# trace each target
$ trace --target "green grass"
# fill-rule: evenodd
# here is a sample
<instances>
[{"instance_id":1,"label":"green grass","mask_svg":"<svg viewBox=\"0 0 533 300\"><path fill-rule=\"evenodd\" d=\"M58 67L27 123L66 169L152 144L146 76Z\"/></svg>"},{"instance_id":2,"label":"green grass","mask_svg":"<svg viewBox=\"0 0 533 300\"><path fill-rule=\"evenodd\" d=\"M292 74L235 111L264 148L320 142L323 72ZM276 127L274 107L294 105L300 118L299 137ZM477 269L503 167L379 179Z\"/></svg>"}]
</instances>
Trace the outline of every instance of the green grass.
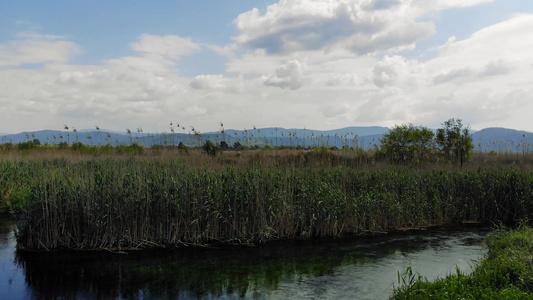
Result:
<instances>
[{"instance_id":1,"label":"green grass","mask_svg":"<svg viewBox=\"0 0 533 300\"><path fill-rule=\"evenodd\" d=\"M181 159L169 157L154 157L96 158L84 160L42 160L0 161L0 169L4 170L0 179L0 188L5 199L22 211L21 225L18 236L19 247L26 249L52 249L139 248L179 246L185 244L200 245L214 243L243 244L261 243L279 239L305 239L390 231L400 228L469 221L490 222L499 221L510 224L522 219L533 219L533 174L529 171L499 169L459 170L441 170L398 168L368 170L348 167L306 166L294 167L291 162L281 165L270 164L260 151L248 158L254 160L247 166L220 165L218 157L209 157L205 154L198 164L186 163Z\"/></svg>"},{"instance_id":2,"label":"green grass","mask_svg":"<svg viewBox=\"0 0 533 300\"><path fill-rule=\"evenodd\" d=\"M465 275L458 268L457 273L435 281L429 282L417 275L409 268L399 279L401 286L395 290L394 299L533 299L533 228L524 226L519 229L513 231L497 230L493 236L488 239L489 251L488 257L483 259L471 275Z\"/></svg>"},{"instance_id":3,"label":"green grass","mask_svg":"<svg viewBox=\"0 0 533 300\"><path fill-rule=\"evenodd\" d=\"M179 246L184 244L201 245L214 243L249 244L279 239L307 239L392 231L397 229L466 221L515 223L523 219L533 219L533 174L527 164L517 164L493 160L486 162L479 158L466 167L459 170L446 163L420 166L395 166L377 161L370 152L346 150L334 151L324 148L309 150L262 150L230 151L209 155L200 149L185 150L128 148L123 148L53 149L44 148L25 150L0 151L0 209L21 213L21 225L18 237L19 247L24 249L103 248L135 248Z\"/></svg>"}]
</instances>

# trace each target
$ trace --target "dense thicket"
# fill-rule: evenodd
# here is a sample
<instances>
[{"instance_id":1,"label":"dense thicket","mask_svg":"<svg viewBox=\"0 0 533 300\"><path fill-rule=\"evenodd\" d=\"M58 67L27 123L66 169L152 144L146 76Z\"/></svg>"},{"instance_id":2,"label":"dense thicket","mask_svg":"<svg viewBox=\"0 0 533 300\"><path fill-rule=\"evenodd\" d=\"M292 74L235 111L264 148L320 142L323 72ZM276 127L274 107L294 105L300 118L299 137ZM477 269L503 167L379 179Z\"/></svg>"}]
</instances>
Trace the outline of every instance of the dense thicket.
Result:
<instances>
[{"instance_id":1,"label":"dense thicket","mask_svg":"<svg viewBox=\"0 0 533 300\"><path fill-rule=\"evenodd\" d=\"M18 246L25 249L96 248L132 248L170 246L216 242L246 244L286 238L308 238L393 230L402 227L414 227L437 223L468 220L512 222L523 219L533 219L533 174L529 171L496 169L460 170L416 170L408 168L366 170L346 167L331 167L313 166L294 168L289 164L282 166L221 166L215 167L187 165L176 159L128 159L55 160L1 161L0 189L4 195L13 183L5 176L18 176L20 182L28 182L22 190L27 194L22 223L18 235Z\"/></svg>"},{"instance_id":2,"label":"dense thicket","mask_svg":"<svg viewBox=\"0 0 533 300\"><path fill-rule=\"evenodd\" d=\"M442 159L457 165L463 166L463 164L471 159L474 146L469 127L464 127L461 119L450 119L443 123L443 127L437 130L435 135L433 131L425 127L409 125L397 125L382 136L380 149L389 160L391 162L405 164L417 164Z\"/></svg>"}]
</instances>

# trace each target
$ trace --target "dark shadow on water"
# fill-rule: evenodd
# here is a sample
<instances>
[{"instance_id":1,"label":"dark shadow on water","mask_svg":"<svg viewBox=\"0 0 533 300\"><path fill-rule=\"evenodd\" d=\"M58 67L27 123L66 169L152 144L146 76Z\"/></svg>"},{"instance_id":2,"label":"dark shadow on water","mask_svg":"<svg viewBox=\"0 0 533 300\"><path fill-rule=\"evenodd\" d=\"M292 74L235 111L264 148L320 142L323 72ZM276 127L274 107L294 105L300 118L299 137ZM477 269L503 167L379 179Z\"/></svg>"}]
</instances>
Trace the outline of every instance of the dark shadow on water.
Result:
<instances>
[{"instance_id":1,"label":"dark shadow on water","mask_svg":"<svg viewBox=\"0 0 533 300\"><path fill-rule=\"evenodd\" d=\"M438 252L448 248L482 244L487 233L486 229L454 229L437 228L429 230L412 231L375 237L360 237L302 242L280 241L254 247L189 248L137 251L121 254L105 252L16 252L15 262L23 271L27 285L27 291L33 298L50 299L117 299L157 298L166 299L210 299L223 297L227 299L250 298L275 298L277 290L282 290L287 284L302 285L315 285L311 288L327 288L329 278L338 278L339 269L346 267L349 272L362 272L388 260L409 260L410 256L423 251ZM311 278L328 278L327 280L310 283ZM369 285L377 278L367 278Z\"/></svg>"}]
</instances>

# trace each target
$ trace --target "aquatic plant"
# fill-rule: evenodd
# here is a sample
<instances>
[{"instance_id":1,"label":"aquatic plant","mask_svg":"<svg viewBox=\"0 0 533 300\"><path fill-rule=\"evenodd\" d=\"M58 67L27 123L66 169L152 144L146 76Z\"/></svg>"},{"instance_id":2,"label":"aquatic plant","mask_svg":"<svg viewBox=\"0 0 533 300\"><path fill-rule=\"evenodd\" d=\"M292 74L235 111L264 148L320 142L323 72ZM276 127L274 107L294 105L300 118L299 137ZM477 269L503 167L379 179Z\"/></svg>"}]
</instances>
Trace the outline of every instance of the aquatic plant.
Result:
<instances>
[{"instance_id":1,"label":"aquatic plant","mask_svg":"<svg viewBox=\"0 0 533 300\"><path fill-rule=\"evenodd\" d=\"M523 227L518 230L510 231L499 229L496 234L488 239L489 251L488 257L480 262L471 275L465 275L460 269L456 269L456 274L451 274L434 282L429 282L409 268L405 273L398 276L400 286L395 289L394 299L533 299L533 260L531 254L533 250L533 229L529 227Z\"/></svg>"},{"instance_id":2,"label":"aquatic plant","mask_svg":"<svg viewBox=\"0 0 533 300\"><path fill-rule=\"evenodd\" d=\"M501 221L505 223L512 223L522 219L533 219L533 174L529 171L498 169L459 170L396 168L361 169L356 167L331 167L336 164L346 164L353 161L326 154L322 164L316 162L322 159L306 157L303 152L273 153L255 149L245 156L209 156L201 152L182 153L182 159L171 156L130 156L122 158L94 158L83 160L50 160L19 162L24 168L31 171L25 179L28 195L24 205L24 213L18 237L19 247L24 249L97 248L111 249L203 245L213 243L249 244L278 239L303 239L389 231L401 228L470 220L481 222ZM14 164L0 162L0 168L11 168Z\"/></svg>"}]
</instances>

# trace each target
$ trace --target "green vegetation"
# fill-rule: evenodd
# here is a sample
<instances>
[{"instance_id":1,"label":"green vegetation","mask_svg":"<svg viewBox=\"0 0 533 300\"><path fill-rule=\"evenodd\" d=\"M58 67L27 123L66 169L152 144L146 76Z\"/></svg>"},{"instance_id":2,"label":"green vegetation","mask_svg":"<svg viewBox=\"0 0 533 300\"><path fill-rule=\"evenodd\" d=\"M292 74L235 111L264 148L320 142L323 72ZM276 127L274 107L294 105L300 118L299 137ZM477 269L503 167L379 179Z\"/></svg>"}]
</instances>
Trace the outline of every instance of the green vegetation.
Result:
<instances>
[{"instance_id":1,"label":"green vegetation","mask_svg":"<svg viewBox=\"0 0 533 300\"><path fill-rule=\"evenodd\" d=\"M311 149L283 146L266 146L261 149L251 138L243 146L237 140L232 148L207 141L191 148L182 143L147 148L136 142L128 129L131 145L111 146L96 146L70 141L54 145L43 145L37 140L16 144L0 144L0 210L20 213L20 226L17 235L18 248L27 250L98 249L116 250L217 244L246 245L286 239L307 239L388 232L393 230L467 221L496 222L513 225L533 218L533 154L472 153L473 145L469 133L460 120L450 119L435 134L427 128L410 125L397 126L383 137L380 149L368 150L322 146ZM402 286L395 291L398 299L514 298L529 299L533 289L532 258L532 229L525 228L515 234L499 231L489 242L491 249L489 258L481 263L471 277L460 272L430 284L409 269L401 278Z\"/></svg>"},{"instance_id":2,"label":"green vegetation","mask_svg":"<svg viewBox=\"0 0 533 300\"><path fill-rule=\"evenodd\" d=\"M216 153L220 151L220 148L213 144L211 141L207 140L203 146L202 148L205 152L207 154L211 156L215 156L218 154Z\"/></svg>"},{"instance_id":3,"label":"green vegetation","mask_svg":"<svg viewBox=\"0 0 533 300\"><path fill-rule=\"evenodd\" d=\"M22 159L15 161L0 161L0 187L5 203L24 212L18 236L19 247L27 249L98 248L137 248L179 246L185 244L199 245L213 243L247 244L279 239L304 239L389 231L404 227L415 227L468 220L484 222L499 221L511 224L522 219L533 219L533 175L530 171L484 168L475 170L413 169L408 167L394 168L388 166L364 168L364 157L354 152L324 150L314 151L289 151L252 150L211 156L201 151L175 152L173 156L166 156L165 152L140 156L110 156L61 159Z\"/></svg>"},{"instance_id":4,"label":"green vegetation","mask_svg":"<svg viewBox=\"0 0 533 300\"><path fill-rule=\"evenodd\" d=\"M456 168L471 156L471 141L460 120L450 119L436 135L424 127L398 126L385 135L381 151L321 146L311 150L268 147L252 150L235 142L233 149L207 141L201 146L190 148L184 145L161 145L148 148L133 142L134 137L129 130L131 144L124 146L89 146L77 141L51 145L29 142L17 145L3 144L0 154L0 210L22 212L22 224L18 236L19 247L27 249L100 248L112 249L178 246L184 244L200 245L212 243L248 244L280 239L305 239L377 232L469 220L484 222L500 221L509 224L531 217L533 202L533 157L529 155L506 156L477 153L470 164Z\"/></svg>"},{"instance_id":5,"label":"green vegetation","mask_svg":"<svg viewBox=\"0 0 533 300\"><path fill-rule=\"evenodd\" d=\"M468 127L463 127L461 119L451 119L443 123L444 128L437 130L436 141L442 151L447 159L455 164L458 164L462 165L471 158L472 152L474 147L472 139L470 136Z\"/></svg>"},{"instance_id":6,"label":"green vegetation","mask_svg":"<svg viewBox=\"0 0 533 300\"><path fill-rule=\"evenodd\" d=\"M415 127L411 124L407 125L397 126L383 136L381 144L381 149L389 158L392 162L399 163L428 161L434 150L434 133L430 130L424 127Z\"/></svg>"},{"instance_id":7,"label":"green vegetation","mask_svg":"<svg viewBox=\"0 0 533 300\"><path fill-rule=\"evenodd\" d=\"M443 123L444 128L438 129L436 136L430 129L423 127L416 127L411 124L407 125L396 126L382 137L380 150L392 163L411 164L417 164L431 161L435 161L442 157L447 161L462 167L464 163L471 159L474 147L472 139L470 136L468 127L464 127L460 119L451 119Z\"/></svg>"},{"instance_id":8,"label":"green vegetation","mask_svg":"<svg viewBox=\"0 0 533 300\"><path fill-rule=\"evenodd\" d=\"M515 231L507 231L499 230L487 240L490 250L488 257L480 263L471 275L465 275L459 270L454 274L431 283L414 274L411 268L399 278L401 285L395 292L395 299L529 299L533 299L533 229L529 227L523 227Z\"/></svg>"}]
</instances>

